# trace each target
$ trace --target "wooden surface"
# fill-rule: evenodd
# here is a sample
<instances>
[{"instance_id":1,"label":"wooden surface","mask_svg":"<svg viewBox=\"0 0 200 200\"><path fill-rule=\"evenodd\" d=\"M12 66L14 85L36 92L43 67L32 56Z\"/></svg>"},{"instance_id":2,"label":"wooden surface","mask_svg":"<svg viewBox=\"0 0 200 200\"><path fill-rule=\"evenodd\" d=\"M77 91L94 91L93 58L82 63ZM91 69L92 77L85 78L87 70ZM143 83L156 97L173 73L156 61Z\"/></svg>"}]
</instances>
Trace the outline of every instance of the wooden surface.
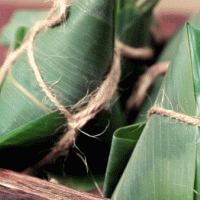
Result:
<instances>
[{"instance_id":1,"label":"wooden surface","mask_svg":"<svg viewBox=\"0 0 200 200\"><path fill-rule=\"evenodd\" d=\"M18 173L9 170L1 169L0 167L0 199L13 200L17 200L21 199L26 200L42 200L46 199L55 200L60 200L58 199L67 200L106 200L106 198L100 197L84 192L75 190L56 183L49 182L45 180Z\"/></svg>"}]
</instances>

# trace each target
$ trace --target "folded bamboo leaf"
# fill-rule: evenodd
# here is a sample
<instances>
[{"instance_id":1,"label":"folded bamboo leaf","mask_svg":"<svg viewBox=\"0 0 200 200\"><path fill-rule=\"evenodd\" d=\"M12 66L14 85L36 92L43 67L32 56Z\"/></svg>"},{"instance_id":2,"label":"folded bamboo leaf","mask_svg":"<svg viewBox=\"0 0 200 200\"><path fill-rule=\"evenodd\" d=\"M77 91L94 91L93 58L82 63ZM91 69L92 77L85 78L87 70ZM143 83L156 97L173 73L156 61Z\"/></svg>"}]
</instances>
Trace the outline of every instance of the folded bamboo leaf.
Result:
<instances>
[{"instance_id":1,"label":"folded bamboo leaf","mask_svg":"<svg viewBox=\"0 0 200 200\"><path fill-rule=\"evenodd\" d=\"M135 47L145 47L150 46L150 40L151 42L150 34L150 30L151 14L152 14L150 9L149 12L145 13L139 13L136 8L135 1L132 1L135 3L126 5L127 1L122 1L122 3L120 11L118 14L117 19L118 23L117 24L117 35L120 40L121 41L130 46ZM123 58L122 63L122 73L121 80L119 86L121 90L121 103L123 108L125 108L126 102L127 99L130 94L135 81L136 81L139 76L144 72L145 66L145 62L138 59Z\"/></svg>"},{"instance_id":2,"label":"folded bamboo leaf","mask_svg":"<svg viewBox=\"0 0 200 200\"><path fill-rule=\"evenodd\" d=\"M125 43L132 46L136 47L140 47L150 45L150 34L149 30L150 14L143 14L143 15L137 12L134 7L129 9L125 8L121 9L120 12L119 14L118 12L118 19L117 34L120 40Z\"/></svg>"},{"instance_id":3,"label":"folded bamboo leaf","mask_svg":"<svg viewBox=\"0 0 200 200\"><path fill-rule=\"evenodd\" d=\"M199 57L200 49L200 30L190 25L188 25L188 31L190 39L189 42L190 42L191 56L192 63L194 74L194 83L195 93L197 104L197 114L199 117L200 113L200 84L199 86L200 80L199 72L200 70L200 55ZM200 198L200 161L199 163L200 157L200 151L199 138L199 134L197 134L197 141L196 146L197 150L196 167L196 171L195 188L196 192L197 191L196 197L195 199L199 200ZM199 128L198 129L199 131Z\"/></svg>"},{"instance_id":4,"label":"folded bamboo leaf","mask_svg":"<svg viewBox=\"0 0 200 200\"><path fill-rule=\"evenodd\" d=\"M157 78L157 79L151 87L149 92L148 93L146 98L142 104L139 113L134 122L137 123L147 121L146 115L147 111L151 108L156 100L158 94L163 80L165 75L161 75L161 76ZM161 54L157 62L172 61L177 51L177 49L179 45L183 30L183 28L181 28L168 42L165 48Z\"/></svg>"},{"instance_id":5,"label":"folded bamboo leaf","mask_svg":"<svg viewBox=\"0 0 200 200\"><path fill-rule=\"evenodd\" d=\"M153 114L147 123L118 184L112 196L113 199L193 199L195 190L195 176L198 146L197 148L198 141L199 128L195 126L164 116L157 114ZM196 88L193 77L197 76L199 81L198 74L194 75L193 69L196 63L192 58L193 51L196 51L196 43L189 39L192 37L192 31L188 32L188 24L183 28L183 33L175 57L172 62L166 75L154 106L159 108L163 108L191 116L197 116L197 110ZM197 50L198 59L195 61L199 61L199 55ZM198 31L197 35L199 36L200 32Z\"/></svg>"},{"instance_id":6,"label":"folded bamboo leaf","mask_svg":"<svg viewBox=\"0 0 200 200\"><path fill-rule=\"evenodd\" d=\"M50 114L40 118L16 129L12 131L6 135L0 138L0 148L2 163L1 161L1 166L5 168L11 168L17 171L21 171L24 168L29 166L38 160L42 159L55 143L58 139L64 129L63 125L66 121L62 115L57 111Z\"/></svg>"},{"instance_id":7,"label":"folded bamboo leaf","mask_svg":"<svg viewBox=\"0 0 200 200\"><path fill-rule=\"evenodd\" d=\"M57 98L66 108L70 107L90 92L97 88L101 83L112 62L113 44L114 39L113 22L113 13L114 1L102 0L95 1L79 0L72 5L66 21L59 25L39 33L34 42L34 54L36 61L44 80L53 91ZM14 64L8 73L1 88L0 105L0 118L1 122L0 127L0 152L5 154L0 164L14 170L22 170L28 166L40 160L42 156L50 151L52 146L59 138L66 126L64 117L56 111L57 109L54 105L45 95L39 86L36 80L33 72L29 65L26 53L24 53ZM90 170L99 175L104 174L111 142L112 134L119 127L125 125L125 121L118 102L114 101L111 108L102 112L83 129L88 134L95 135L105 131L99 138L99 140L81 134L77 139L76 144L86 156ZM81 177L87 175L85 165L73 149L67 159L68 165L63 167L63 161L67 158L61 157L53 171L58 174L64 169L66 173ZM7 44L15 44L12 38L15 35L8 32L21 30L16 21L29 14L22 13L22 15L18 14L14 22L5 30L2 41ZM29 29L32 23L28 23L21 26ZM5 155L9 155L10 160L8 163ZM80 166L78 173L75 166ZM12 39L8 41L6 35ZM15 139L19 137L17 145ZM20 161L16 163L16 158Z\"/></svg>"},{"instance_id":8,"label":"folded bamboo leaf","mask_svg":"<svg viewBox=\"0 0 200 200\"><path fill-rule=\"evenodd\" d=\"M146 13L146 11L150 11L157 1L157 0L153 3L152 1L146 1L147 5L148 5L145 10L138 9L136 5L138 1L119 1L116 3L118 8L117 10L118 16L116 17L117 25L117 34L122 41L131 46L136 47L150 46L150 34L149 29L151 12ZM30 29L34 22L43 17L47 15L47 11L31 12L23 11L25 12L18 12L13 16L12 21L3 31L1 41L3 44L11 47L11 49L15 48L18 39L15 37L15 33L21 34L21 28ZM122 76L121 81L120 88L125 89L125 94L129 86L134 84L134 80L136 80L139 75L144 72L144 63L137 60L137 61L132 59L124 58L122 66ZM126 105L125 104L122 100L122 105ZM135 67L132 67L134 63ZM132 74L134 76L129 76ZM127 96L126 94L122 96Z\"/></svg>"},{"instance_id":9,"label":"folded bamboo leaf","mask_svg":"<svg viewBox=\"0 0 200 200\"><path fill-rule=\"evenodd\" d=\"M148 91L148 96L143 103L137 118L136 117L135 123L143 122L146 121L146 115L147 111L151 108L155 101L163 81L164 75L163 75L159 77L152 86L149 92ZM180 42L180 38L182 37L183 29L184 25L180 27L180 28L169 40L166 46L160 56L157 62L170 61L172 61L174 57L175 56ZM189 19L188 20L189 23L200 29L200 22L199 24L200 13L197 14L193 16Z\"/></svg>"},{"instance_id":10,"label":"folded bamboo leaf","mask_svg":"<svg viewBox=\"0 0 200 200\"><path fill-rule=\"evenodd\" d=\"M62 117L58 111L57 111L50 114L36 120L21 127L17 129L16 129L3 137L0 138L0 142L2 146L9 146L16 145L14 146L23 145L26 141L32 143L32 140L45 136L45 134L47 134L51 133L52 130L55 130L62 126L65 122L66 120ZM45 129L44 128L44 124L49 124Z\"/></svg>"},{"instance_id":11,"label":"folded bamboo leaf","mask_svg":"<svg viewBox=\"0 0 200 200\"><path fill-rule=\"evenodd\" d=\"M137 11L138 12L142 14L146 12L150 12L148 11L154 8L153 7L157 4L158 0L151 0L153 1L147 0L123 0L121 4L123 5L121 6L128 8L132 8L134 7Z\"/></svg>"},{"instance_id":12,"label":"folded bamboo leaf","mask_svg":"<svg viewBox=\"0 0 200 200\"><path fill-rule=\"evenodd\" d=\"M145 125L145 123L139 123L141 124L137 124L121 128L116 131L115 132L113 136L112 144L109 158L108 163L106 175L104 183L104 196L110 197L112 194L120 178L127 163L128 162L132 152L142 132Z\"/></svg>"}]
</instances>

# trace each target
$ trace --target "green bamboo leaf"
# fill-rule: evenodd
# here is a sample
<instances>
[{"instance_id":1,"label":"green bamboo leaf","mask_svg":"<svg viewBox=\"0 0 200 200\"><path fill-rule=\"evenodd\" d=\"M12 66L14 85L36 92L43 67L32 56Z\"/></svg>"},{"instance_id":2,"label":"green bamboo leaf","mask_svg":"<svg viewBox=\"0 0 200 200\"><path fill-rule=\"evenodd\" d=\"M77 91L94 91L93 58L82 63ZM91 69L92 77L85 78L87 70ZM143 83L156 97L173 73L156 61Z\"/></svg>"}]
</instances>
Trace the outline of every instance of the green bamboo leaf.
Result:
<instances>
[{"instance_id":1,"label":"green bamboo leaf","mask_svg":"<svg viewBox=\"0 0 200 200\"><path fill-rule=\"evenodd\" d=\"M147 112L152 106L156 100L156 98L158 94L163 81L164 75L163 75L159 77L151 87L150 91L148 93L147 97L143 103L137 118L136 117L135 123L143 122L146 121L146 114ZM176 54L178 46L179 46L180 40L182 36L184 26L181 26L179 30L170 38L166 46L160 56L157 62L170 61L172 61ZM200 29L200 13L197 14L193 16L189 19L188 20L189 23Z\"/></svg>"},{"instance_id":2,"label":"green bamboo leaf","mask_svg":"<svg viewBox=\"0 0 200 200\"><path fill-rule=\"evenodd\" d=\"M146 114L151 107L152 107L155 102L161 86L165 75L161 75L161 76L157 78L157 79L151 87L149 92L148 90L148 94L141 106L139 113L135 121L135 123L137 123L147 121ZM183 26L168 42L166 46L160 56L157 62L172 61L175 56L177 51L178 51L178 47L183 33Z\"/></svg>"},{"instance_id":3,"label":"green bamboo leaf","mask_svg":"<svg viewBox=\"0 0 200 200\"><path fill-rule=\"evenodd\" d=\"M199 132L199 128L162 115L153 114L147 123L118 184L112 197L114 199L193 199L194 195L194 186L196 166L197 141ZM190 45L190 37L188 34L188 25L186 25L183 30L182 38L175 56L166 75L155 104L155 107L163 108L185 114L191 116L197 116L197 106L194 83L193 68L195 64L192 60L192 52L196 49L195 44Z\"/></svg>"},{"instance_id":4,"label":"green bamboo leaf","mask_svg":"<svg viewBox=\"0 0 200 200\"><path fill-rule=\"evenodd\" d=\"M145 12L149 12L149 10L153 9L153 7L157 4L158 0L123 0L121 3L121 7L128 8L133 8L138 12L142 14L147 13Z\"/></svg>"},{"instance_id":5,"label":"green bamboo leaf","mask_svg":"<svg viewBox=\"0 0 200 200\"><path fill-rule=\"evenodd\" d=\"M48 152L49 152L52 146L61 134L64 128L63 124L66 122L65 118L57 111L50 114L35 120L23 126L16 129L8 134L1 137L0 140L0 149L2 161L0 166L6 168L11 168L17 171L22 171L27 165L27 167L34 163L38 161ZM16 165L16 158L18 163ZM26 162L23 161L26 160Z\"/></svg>"},{"instance_id":6,"label":"green bamboo leaf","mask_svg":"<svg viewBox=\"0 0 200 200\"><path fill-rule=\"evenodd\" d=\"M128 162L132 152L142 132L145 125L145 123L139 123L141 124L137 124L121 128L116 131L115 132L113 137L111 149L109 158L108 163L106 175L104 183L104 196L108 197L112 197L111 196L120 178L127 163Z\"/></svg>"},{"instance_id":7,"label":"green bamboo leaf","mask_svg":"<svg viewBox=\"0 0 200 200\"><path fill-rule=\"evenodd\" d=\"M60 115L61 114L57 111L38 119L17 129L16 129L3 137L0 138L0 142L2 146L10 146L15 145L15 146L19 145L23 145L25 141L32 143L32 140L36 139L45 135L45 134L49 134L53 131L51 130L55 130L62 126L65 122L66 121L64 117ZM49 124L49 126L46 126L46 129L44 129L45 124ZM54 123L51 122L53 121Z\"/></svg>"},{"instance_id":8,"label":"green bamboo leaf","mask_svg":"<svg viewBox=\"0 0 200 200\"><path fill-rule=\"evenodd\" d=\"M15 38L16 38L16 40L14 46L14 50L18 48L21 44L27 32L27 28L25 27L21 27L17 30Z\"/></svg>"},{"instance_id":9,"label":"green bamboo leaf","mask_svg":"<svg viewBox=\"0 0 200 200\"><path fill-rule=\"evenodd\" d=\"M112 62L114 39L113 13L114 7L114 1L104 0L86 1L88 0L79 0L74 3L67 18L63 23L59 25L39 33L34 42L34 54L36 61L44 80L53 91L59 101L68 109L86 95L98 87L101 83ZM1 119L0 130L0 151L5 153L5 158L8 146L14 151L11 147L16 145L15 139L20 137L18 147L19 154L10 154L10 160L14 160L19 158L20 162L13 164L13 162L6 163L4 158L7 168L22 170L36 161L41 159L42 155L46 154L59 138L66 126L66 124L55 134L60 127L64 120L63 116L56 113L57 109L54 105L45 95L39 86L36 80L33 72L29 65L26 53L24 53L14 64L7 74L1 89L0 104ZM119 103L114 99L110 108L98 114L96 118L92 120L82 129L89 134L95 135L105 131L98 139L91 138L81 133L77 139L76 144L85 155L87 159L88 165L93 174L104 175L113 132L118 128L126 124ZM75 179L79 176L84 178L88 176L83 162L77 155L76 149L72 149L67 158L67 166L62 164L66 160L65 156L61 157L54 168L49 170L53 173L62 174L63 169ZM10 44L15 44L12 40L13 35L8 32L19 30L16 18L12 25L5 29L4 35L11 37L9 41L5 39L5 43ZM41 141L42 146L36 149L38 141ZM24 17L24 13L17 15L19 19ZM23 24L23 27L30 27ZM76 166L80 167L78 171Z\"/></svg>"},{"instance_id":10,"label":"green bamboo leaf","mask_svg":"<svg viewBox=\"0 0 200 200\"><path fill-rule=\"evenodd\" d=\"M192 62L194 73L194 80L195 92L197 103L197 114L199 117L200 113L200 87L199 82L200 84L200 78L199 74L200 70L200 64L199 66L200 60L200 55L199 57L200 49L200 30L194 27L195 26L188 25L188 31L190 38L190 45ZM199 134L197 134L197 141L196 145L197 147L196 170L195 191L196 190L197 192L196 197L195 199L199 200L200 198L200 178L199 173L200 175L200 166L199 159L200 157Z\"/></svg>"},{"instance_id":11,"label":"green bamboo leaf","mask_svg":"<svg viewBox=\"0 0 200 200\"><path fill-rule=\"evenodd\" d=\"M147 13L143 14L138 13L135 9L134 7L127 7L129 8L123 7L120 11L117 18L118 22L116 35L118 36L119 40L128 45L134 47L143 47L150 46L150 40L151 42L150 33L150 29L151 15L151 11ZM146 67L144 61L143 61L137 59L123 58L121 66L122 70L122 74L121 79L119 86L121 90L121 103L123 107L125 109L126 101L132 90L134 83L137 79L144 71Z\"/></svg>"}]
</instances>

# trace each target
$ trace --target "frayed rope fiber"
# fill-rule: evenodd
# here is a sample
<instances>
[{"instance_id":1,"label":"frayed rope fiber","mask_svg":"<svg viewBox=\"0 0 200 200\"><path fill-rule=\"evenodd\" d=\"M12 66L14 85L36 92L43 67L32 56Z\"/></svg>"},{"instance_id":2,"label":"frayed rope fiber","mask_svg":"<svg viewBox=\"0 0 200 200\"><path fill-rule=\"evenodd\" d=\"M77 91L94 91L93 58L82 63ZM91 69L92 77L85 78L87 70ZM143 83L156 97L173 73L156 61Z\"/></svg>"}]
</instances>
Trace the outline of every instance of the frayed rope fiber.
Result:
<instances>
[{"instance_id":1,"label":"frayed rope fiber","mask_svg":"<svg viewBox=\"0 0 200 200\"><path fill-rule=\"evenodd\" d=\"M45 29L52 27L61 22L63 18L65 18L68 8L73 2L73 0L54 0L54 4L47 17L43 20L37 21L36 23L30 30L24 39L23 43L18 49L10 54L5 61L0 71L0 84L1 84L8 70L12 65L12 64L23 52L27 51L28 59L30 65L33 70L38 83L42 90L46 95L54 104L61 113L65 116L67 120L68 130L60 140L54 149L48 154L38 163L31 167L28 168L23 172L30 175L34 175L35 171L36 171L45 166L51 164L71 146L75 145L75 139L78 131L90 120L95 117L97 113L104 109L109 103L113 97L117 89L118 84L120 80L121 73L120 62L121 55L132 57L137 57L145 59L154 55L152 49L145 48L145 52L140 48L130 48L122 43L116 40L114 52L113 57L113 61L110 70L107 75L105 79L97 90L90 95L88 104L86 106L79 108L82 100L81 100L75 105L73 107L70 111L79 110L77 113L73 114L64 107L56 98L52 93L51 89L47 85L44 81L42 76L40 70L35 61L33 50L33 46L34 40L38 33ZM139 49L139 54L135 52ZM58 10L60 12L56 14Z\"/></svg>"},{"instance_id":2,"label":"frayed rope fiber","mask_svg":"<svg viewBox=\"0 0 200 200\"><path fill-rule=\"evenodd\" d=\"M200 127L200 120L197 118L192 117L181 113L176 112L172 110L168 110L163 108L160 108L152 107L148 112L147 116L148 120L152 114L158 114L163 116L167 116L174 119L181 121L188 124L194 125Z\"/></svg>"}]
</instances>

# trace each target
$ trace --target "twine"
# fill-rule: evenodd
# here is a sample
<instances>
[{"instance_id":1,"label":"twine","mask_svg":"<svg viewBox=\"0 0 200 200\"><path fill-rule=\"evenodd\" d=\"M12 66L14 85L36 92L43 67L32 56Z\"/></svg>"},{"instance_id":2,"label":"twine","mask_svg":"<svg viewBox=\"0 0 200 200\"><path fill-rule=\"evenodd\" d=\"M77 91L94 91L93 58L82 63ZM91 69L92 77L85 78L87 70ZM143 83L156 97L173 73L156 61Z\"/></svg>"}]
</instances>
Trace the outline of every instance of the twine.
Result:
<instances>
[{"instance_id":1,"label":"twine","mask_svg":"<svg viewBox=\"0 0 200 200\"><path fill-rule=\"evenodd\" d=\"M148 90L157 77L166 73L168 69L168 67L170 63L169 61L164 61L166 62L160 62L155 64L146 70L146 71L139 79L128 100L127 101L126 107L127 111L128 112L134 108L135 109L139 109L139 108L143 102L146 96L146 94Z\"/></svg>"},{"instance_id":2,"label":"twine","mask_svg":"<svg viewBox=\"0 0 200 200\"><path fill-rule=\"evenodd\" d=\"M138 59L151 59L153 57L154 53L153 49L151 48L146 47L140 48L134 48L125 44L118 40L116 40L116 45L120 50L121 54L126 57Z\"/></svg>"},{"instance_id":3,"label":"twine","mask_svg":"<svg viewBox=\"0 0 200 200\"><path fill-rule=\"evenodd\" d=\"M200 127L200 120L197 118L192 117L178 112L172 111L174 110L168 110L163 108L159 108L153 107L148 111L147 118L149 119L152 114L159 114L163 116L167 116L174 119L181 121L185 123L194 125Z\"/></svg>"},{"instance_id":4,"label":"twine","mask_svg":"<svg viewBox=\"0 0 200 200\"><path fill-rule=\"evenodd\" d=\"M60 140L54 149L48 154L39 162L23 171L26 174L35 175L39 169L49 164L51 164L71 146L75 144L75 139L79 130L90 120L95 117L97 113L98 113L108 105L116 91L120 78L121 74L120 63L120 59L121 55L137 58L142 58L144 59L152 57L153 53L152 49L145 48L143 52L141 47L139 53L136 53L137 48L132 48L116 40L115 46L113 60L110 70L105 79L97 90L92 93L89 97L89 101L87 105L83 107L77 108L86 97L79 101L72 109L81 110L75 114L71 114L56 98L52 93L51 90L44 81L39 69L39 68L36 64L33 51L33 46L34 40L38 33L45 29L52 27L61 22L61 20L65 17L67 9L73 2L73 0L68 1L64 0L54 0L54 4L47 17L43 20L37 21L36 23L30 30L26 36L21 46L14 52L9 55L3 65L0 71L0 84L1 84L8 70L11 66L14 61L25 51L27 51L28 59L29 63L33 70L37 81L42 90L46 95L54 104L60 112L64 115L68 122L68 130ZM59 15L55 15L57 11L59 11Z\"/></svg>"},{"instance_id":5,"label":"twine","mask_svg":"<svg viewBox=\"0 0 200 200\"><path fill-rule=\"evenodd\" d=\"M69 129L60 140L55 148L48 154L38 163L35 165L31 167L26 169L23 173L31 175L35 175L34 174L38 169L50 164L54 163L58 157L62 155L64 151L66 151L71 145L75 144L75 140L79 129L80 129L91 119L96 116L96 114L100 112L110 101L117 88L121 73L120 66L120 55L118 50L115 50L115 54L113 58L113 63L109 73L99 89L91 98L90 102L81 111L74 115L72 115L72 119L68 119L68 129Z\"/></svg>"}]
</instances>

